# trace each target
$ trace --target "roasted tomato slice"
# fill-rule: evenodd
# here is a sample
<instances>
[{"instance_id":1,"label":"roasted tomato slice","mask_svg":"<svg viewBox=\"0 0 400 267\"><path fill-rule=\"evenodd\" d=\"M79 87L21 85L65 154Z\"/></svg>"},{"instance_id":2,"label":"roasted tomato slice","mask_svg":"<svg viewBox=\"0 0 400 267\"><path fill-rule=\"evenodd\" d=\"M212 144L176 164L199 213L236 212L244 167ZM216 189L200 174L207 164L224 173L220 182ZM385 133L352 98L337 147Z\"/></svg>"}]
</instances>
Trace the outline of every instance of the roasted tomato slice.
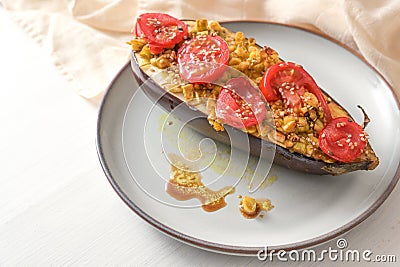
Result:
<instances>
[{"instance_id":1,"label":"roasted tomato slice","mask_svg":"<svg viewBox=\"0 0 400 267\"><path fill-rule=\"evenodd\" d=\"M340 117L332 120L322 129L319 135L319 145L323 152L329 156L339 161L344 162L349 162L353 161L361 154L367 143L367 135L364 131L362 127L353 121L345 117Z\"/></svg>"},{"instance_id":2,"label":"roasted tomato slice","mask_svg":"<svg viewBox=\"0 0 400 267\"><path fill-rule=\"evenodd\" d=\"M225 40L218 36L199 36L185 42L179 50L178 53L178 57L179 69L181 77L192 83L211 83L223 75L229 60L229 52L228 45Z\"/></svg>"},{"instance_id":3,"label":"roasted tomato slice","mask_svg":"<svg viewBox=\"0 0 400 267\"><path fill-rule=\"evenodd\" d=\"M222 88L219 94L216 105L216 114L223 122L236 128L246 128L258 124L266 118L266 102L261 97L258 90L252 86L248 79L244 77L232 78L227 82L225 87Z\"/></svg>"},{"instance_id":4,"label":"roasted tomato slice","mask_svg":"<svg viewBox=\"0 0 400 267\"><path fill-rule=\"evenodd\" d=\"M270 67L264 75L260 83L260 88L267 101L275 101L279 99L283 99L286 106L290 108L295 108L300 106L302 102L302 96L307 91L315 95L317 98L324 111L327 121L331 121L331 113L323 94L314 80L309 73L304 70L302 66L291 62L281 62Z\"/></svg>"},{"instance_id":5,"label":"roasted tomato slice","mask_svg":"<svg viewBox=\"0 0 400 267\"><path fill-rule=\"evenodd\" d=\"M184 40L188 35L188 29L186 24L178 19L166 14L160 13L144 13L138 17L135 27L135 36L142 36L149 43L150 51L155 54L161 53L164 48L171 48L178 43Z\"/></svg>"}]
</instances>

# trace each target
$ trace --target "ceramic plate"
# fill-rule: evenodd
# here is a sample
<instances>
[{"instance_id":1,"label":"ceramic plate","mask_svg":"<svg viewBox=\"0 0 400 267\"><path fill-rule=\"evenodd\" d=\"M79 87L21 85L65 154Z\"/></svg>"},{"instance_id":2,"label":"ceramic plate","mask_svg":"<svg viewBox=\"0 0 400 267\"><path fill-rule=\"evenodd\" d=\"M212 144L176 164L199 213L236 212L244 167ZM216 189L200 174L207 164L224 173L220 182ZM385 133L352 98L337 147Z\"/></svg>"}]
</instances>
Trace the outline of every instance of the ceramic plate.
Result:
<instances>
[{"instance_id":1,"label":"ceramic plate","mask_svg":"<svg viewBox=\"0 0 400 267\"><path fill-rule=\"evenodd\" d=\"M361 105L367 112L371 120L367 128L370 138L370 142L380 159L380 165L373 171L359 171L339 176L318 176L292 171L273 165L266 181L253 196L271 199L275 208L264 216L251 220L243 218L238 207L240 200L238 195L247 195L249 179L254 178L254 167L258 159L251 156L247 162L240 157L230 158L230 148L203 137L170 116L149 100L136 83L129 64L125 65L110 86L101 105L98 119L97 146L99 158L106 175L116 192L134 212L159 230L179 240L204 249L225 253L245 255L254 255L266 246L270 249L299 249L313 246L329 240L351 229L372 214L389 195L399 178L400 144L400 118L398 101L384 79L370 66L349 50L332 40L298 28L285 25L257 22L230 22L223 25L234 31L243 31L249 37L256 37L257 43L275 48L283 59L302 64L314 77L319 85L347 109L357 122L364 118L356 105ZM215 212L205 212L196 200L178 201L165 192L165 185L169 178L170 166L167 154L180 152L184 154L212 156L201 173L206 184L213 189L231 185L236 186L236 192L226 197L227 206Z\"/></svg>"}]
</instances>

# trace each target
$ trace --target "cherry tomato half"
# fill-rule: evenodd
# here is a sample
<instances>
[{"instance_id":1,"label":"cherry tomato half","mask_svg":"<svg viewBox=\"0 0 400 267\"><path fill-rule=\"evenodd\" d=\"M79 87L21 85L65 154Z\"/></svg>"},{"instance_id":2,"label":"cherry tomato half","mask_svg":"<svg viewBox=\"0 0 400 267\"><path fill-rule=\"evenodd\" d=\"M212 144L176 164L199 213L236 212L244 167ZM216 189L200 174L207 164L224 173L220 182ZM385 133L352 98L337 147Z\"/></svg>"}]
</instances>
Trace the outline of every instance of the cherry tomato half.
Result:
<instances>
[{"instance_id":1,"label":"cherry tomato half","mask_svg":"<svg viewBox=\"0 0 400 267\"><path fill-rule=\"evenodd\" d=\"M248 79L244 77L232 78L227 82L226 86L222 88L219 94L216 105L216 114L223 122L236 128L243 128L259 124L266 116L266 103L262 99L257 88L252 86Z\"/></svg>"},{"instance_id":2,"label":"cherry tomato half","mask_svg":"<svg viewBox=\"0 0 400 267\"><path fill-rule=\"evenodd\" d=\"M136 23L135 28L135 35L144 37L148 43L150 48L150 51L155 54L158 54L162 52L164 48L171 48L178 43L184 40L188 35L188 29L186 24L178 19L169 15L161 13L144 13L139 16Z\"/></svg>"},{"instance_id":3,"label":"cherry tomato half","mask_svg":"<svg viewBox=\"0 0 400 267\"><path fill-rule=\"evenodd\" d=\"M178 53L178 61L180 74L182 78L192 83L211 83L223 75L229 60L229 52L228 45L225 40L218 36L199 36L185 42L179 50Z\"/></svg>"},{"instance_id":4,"label":"cherry tomato half","mask_svg":"<svg viewBox=\"0 0 400 267\"><path fill-rule=\"evenodd\" d=\"M361 154L367 143L367 136L362 127L353 121L352 121L345 117L340 117L332 120L322 129L319 135L319 145L323 152L329 156L339 161L344 162L349 162L353 161Z\"/></svg>"},{"instance_id":5,"label":"cherry tomato half","mask_svg":"<svg viewBox=\"0 0 400 267\"><path fill-rule=\"evenodd\" d=\"M328 105L319 87L309 73L304 70L302 66L291 62L281 62L270 67L264 75L260 83L260 88L267 101L275 101L279 99L284 99L286 107L293 108L298 107L301 103L301 96L307 91L314 94L317 98L324 111L327 122L332 119L331 113Z\"/></svg>"}]
</instances>

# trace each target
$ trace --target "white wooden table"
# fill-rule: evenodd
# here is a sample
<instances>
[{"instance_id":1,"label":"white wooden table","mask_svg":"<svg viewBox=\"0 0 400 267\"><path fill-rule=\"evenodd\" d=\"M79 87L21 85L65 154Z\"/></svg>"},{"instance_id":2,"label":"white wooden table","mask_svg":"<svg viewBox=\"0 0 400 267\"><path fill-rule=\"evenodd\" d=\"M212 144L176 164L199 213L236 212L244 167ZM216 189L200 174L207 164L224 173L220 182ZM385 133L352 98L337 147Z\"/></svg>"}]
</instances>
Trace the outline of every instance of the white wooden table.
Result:
<instances>
[{"instance_id":1,"label":"white wooden table","mask_svg":"<svg viewBox=\"0 0 400 267\"><path fill-rule=\"evenodd\" d=\"M261 265L257 258L222 255L197 249L181 243L168 237L149 226L137 216L121 201L104 176L97 157L95 145L96 124L98 103L90 103L76 94L56 71L49 57L10 20L0 7L0 33L1 37L0 62L1 83L0 100L0 266L89 265L175 265L179 266L194 265ZM398 185L389 198L374 214L345 236L351 249L370 250L375 254L389 254L397 256L397 263L400 263L400 189ZM336 246L334 241L316 247L317 251ZM309 266L317 263L292 263L301 266ZM275 259L273 264L280 265L285 264ZM391 262L389 266L397 265Z\"/></svg>"}]
</instances>

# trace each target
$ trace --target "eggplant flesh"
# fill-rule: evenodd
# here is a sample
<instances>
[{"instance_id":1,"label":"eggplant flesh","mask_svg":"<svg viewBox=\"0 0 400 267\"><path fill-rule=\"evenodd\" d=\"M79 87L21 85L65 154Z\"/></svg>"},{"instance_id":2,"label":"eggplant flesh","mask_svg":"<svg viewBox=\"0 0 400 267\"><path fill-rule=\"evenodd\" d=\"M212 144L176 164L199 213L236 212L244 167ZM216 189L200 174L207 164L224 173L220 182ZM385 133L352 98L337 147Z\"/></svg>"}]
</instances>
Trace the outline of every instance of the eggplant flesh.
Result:
<instances>
[{"instance_id":1,"label":"eggplant flesh","mask_svg":"<svg viewBox=\"0 0 400 267\"><path fill-rule=\"evenodd\" d=\"M364 150L363 156L350 163L334 162L327 162L309 157L296 152L292 152L288 149L284 147L262 139L225 124L224 127L228 131L216 131L209 123L207 119L206 109L198 106L194 107L187 103L183 104L183 98L177 94L167 91L160 82L152 79L158 74L169 75L165 70L152 66L150 69L142 66L142 60L139 53L132 51L131 64L134 76L139 85L146 95L169 113L179 106L178 110L174 112L174 116L183 121L188 122L189 126L198 132L214 140L232 146L228 132L234 131L237 134L242 135L245 142L232 144L239 149L249 149L250 154L257 156L263 155L261 149L268 150L275 149L274 164L276 164L294 170L311 174L324 175L328 174L333 175L338 175L359 170L372 170L379 164L379 160L376 156L369 142ZM332 100L329 104L334 117L342 116L351 117L341 106L330 97ZM194 24L193 20L185 22L190 26ZM321 91L328 96L323 90Z\"/></svg>"}]
</instances>

